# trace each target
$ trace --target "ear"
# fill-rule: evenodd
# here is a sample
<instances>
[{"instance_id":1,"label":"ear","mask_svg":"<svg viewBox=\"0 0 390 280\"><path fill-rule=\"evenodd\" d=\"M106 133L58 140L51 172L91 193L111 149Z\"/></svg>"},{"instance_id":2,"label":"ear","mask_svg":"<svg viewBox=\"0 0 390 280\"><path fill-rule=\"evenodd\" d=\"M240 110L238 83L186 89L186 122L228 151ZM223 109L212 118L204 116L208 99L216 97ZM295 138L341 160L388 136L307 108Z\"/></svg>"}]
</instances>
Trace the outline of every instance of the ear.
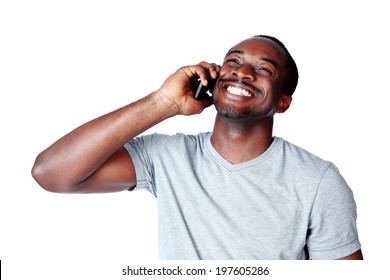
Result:
<instances>
[{"instance_id":1,"label":"ear","mask_svg":"<svg viewBox=\"0 0 390 280\"><path fill-rule=\"evenodd\" d=\"M292 101L292 96L285 94L282 93L280 98L279 99L277 104L276 111L278 113L283 113L289 108Z\"/></svg>"}]
</instances>

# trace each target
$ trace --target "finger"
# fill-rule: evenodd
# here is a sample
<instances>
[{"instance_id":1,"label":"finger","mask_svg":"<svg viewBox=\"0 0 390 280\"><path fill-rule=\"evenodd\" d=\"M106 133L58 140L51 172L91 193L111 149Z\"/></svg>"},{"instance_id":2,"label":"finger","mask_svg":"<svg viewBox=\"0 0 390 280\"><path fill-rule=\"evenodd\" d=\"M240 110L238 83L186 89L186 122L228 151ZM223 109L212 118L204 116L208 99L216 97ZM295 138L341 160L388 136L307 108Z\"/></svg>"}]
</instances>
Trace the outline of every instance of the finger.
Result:
<instances>
[{"instance_id":1,"label":"finger","mask_svg":"<svg viewBox=\"0 0 390 280\"><path fill-rule=\"evenodd\" d=\"M207 75L213 79L216 79L219 71L220 71L221 67L221 66L215 63L210 63L203 61L197 64L200 65L206 70Z\"/></svg>"},{"instance_id":2,"label":"finger","mask_svg":"<svg viewBox=\"0 0 390 280\"><path fill-rule=\"evenodd\" d=\"M216 64L212 63L213 64L207 64L206 70L208 73L208 77L212 77L210 78L215 79L217 75L216 68Z\"/></svg>"},{"instance_id":3,"label":"finger","mask_svg":"<svg viewBox=\"0 0 390 280\"><path fill-rule=\"evenodd\" d=\"M186 66L179 68L178 72L182 72L183 73L191 80L194 76L198 76L200 78L201 82L204 86L207 86L207 82L208 76L205 69L202 64L196 64L198 65Z\"/></svg>"},{"instance_id":4,"label":"finger","mask_svg":"<svg viewBox=\"0 0 390 280\"><path fill-rule=\"evenodd\" d=\"M219 71L220 71L221 67L222 66L215 64L217 63L213 63L211 64L210 65L209 71L210 75L210 76L212 79L216 79Z\"/></svg>"},{"instance_id":5,"label":"finger","mask_svg":"<svg viewBox=\"0 0 390 280\"><path fill-rule=\"evenodd\" d=\"M191 66L184 66L178 69L180 70L177 71L184 73L186 75L190 78L195 75L195 70L194 72L191 68Z\"/></svg>"}]
</instances>

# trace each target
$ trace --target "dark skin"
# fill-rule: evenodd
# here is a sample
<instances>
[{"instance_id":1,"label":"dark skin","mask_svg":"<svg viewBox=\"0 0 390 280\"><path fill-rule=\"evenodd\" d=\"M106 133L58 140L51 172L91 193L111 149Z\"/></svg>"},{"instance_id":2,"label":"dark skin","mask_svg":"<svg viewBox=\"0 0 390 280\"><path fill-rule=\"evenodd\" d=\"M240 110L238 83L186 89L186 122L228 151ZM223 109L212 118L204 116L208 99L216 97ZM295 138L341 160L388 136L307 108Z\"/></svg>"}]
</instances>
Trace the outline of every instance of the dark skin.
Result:
<instances>
[{"instance_id":1,"label":"dark skin","mask_svg":"<svg viewBox=\"0 0 390 280\"><path fill-rule=\"evenodd\" d=\"M216 150L226 159L232 163L240 163L255 158L267 150L272 140L273 117L276 112L282 113L288 109L292 100L291 96L281 92L281 86L285 78L285 67L287 60L277 45L267 39L265 44L258 45L263 41L253 38L240 43L232 48L228 53L220 70L218 86L214 93L214 100L218 112L216 119L212 137L212 143ZM248 92L247 96L232 94L228 91L236 91L243 89Z\"/></svg>"},{"instance_id":2,"label":"dark skin","mask_svg":"<svg viewBox=\"0 0 390 280\"><path fill-rule=\"evenodd\" d=\"M159 89L136 102L100 117L80 126L58 140L37 156L31 174L43 188L51 192L66 193L99 193L123 191L134 187L136 183L136 175L132 160L123 147L125 143L160 122L176 115L189 115L198 114L215 102L217 112L211 142L215 149L227 160L234 164L244 162L259 156L267 150L272 141L273 120L275 113L284 113L289 107L293 98L281 89L286 76L287 55L274 41L263 38L250 38L234 46L227 54L222 66L205 62L190 66L183 67L168 77ZM212 98L199 101L194 100L190 79L196 75L200 76L202 84L207 85L207 74L216 81ZM360 250L341 259L364 259Z\"/></svg>"}]
</instances>

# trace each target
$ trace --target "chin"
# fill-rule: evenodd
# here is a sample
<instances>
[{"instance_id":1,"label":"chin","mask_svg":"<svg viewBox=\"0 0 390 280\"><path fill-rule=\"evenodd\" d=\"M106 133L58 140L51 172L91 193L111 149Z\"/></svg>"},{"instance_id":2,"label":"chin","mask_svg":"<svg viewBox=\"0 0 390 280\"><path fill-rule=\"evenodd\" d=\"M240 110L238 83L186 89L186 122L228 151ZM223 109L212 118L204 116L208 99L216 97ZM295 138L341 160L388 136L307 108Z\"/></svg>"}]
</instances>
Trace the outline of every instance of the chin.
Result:
<instances>
[{"instance_id":1,"label":"chin","mask_svg":"<svg viewBox=\"0 0 390 280\"><path fill-rule=\"evenodd\" d=\"M246 119L252 115L248 112L242 112L234 109L230 107L226 107L218 108L218 106L216 103L216 108L218 113L223 117L229 119L238 120L242 119Z\"/></svg>"}]
</instances>

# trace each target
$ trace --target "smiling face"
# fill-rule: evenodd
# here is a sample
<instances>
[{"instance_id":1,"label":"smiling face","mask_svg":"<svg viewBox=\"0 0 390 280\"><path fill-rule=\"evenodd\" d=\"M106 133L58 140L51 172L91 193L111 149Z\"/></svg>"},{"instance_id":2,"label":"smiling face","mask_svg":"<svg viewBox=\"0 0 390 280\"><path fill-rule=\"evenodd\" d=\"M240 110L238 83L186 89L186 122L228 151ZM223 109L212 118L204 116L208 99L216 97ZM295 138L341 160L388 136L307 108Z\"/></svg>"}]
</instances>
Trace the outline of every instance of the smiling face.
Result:
<instances>
[{"instance_id":1,"label":"smiling face","mask_svg":"<svg viewBox=\"0 0 390 280\"><path fill-rule=\"evenodd\" d=\"M270 39L257 37L253 37L242 42L231 48L225 57L216 85L213 92L214 103L219 114L226 118L233 119L242 119L272 117L277 112L283 112L288 109L291 102L291 97L282 91L283 86L287 73L287 55L283 49Z\"/></svg>"}]
</instances>

